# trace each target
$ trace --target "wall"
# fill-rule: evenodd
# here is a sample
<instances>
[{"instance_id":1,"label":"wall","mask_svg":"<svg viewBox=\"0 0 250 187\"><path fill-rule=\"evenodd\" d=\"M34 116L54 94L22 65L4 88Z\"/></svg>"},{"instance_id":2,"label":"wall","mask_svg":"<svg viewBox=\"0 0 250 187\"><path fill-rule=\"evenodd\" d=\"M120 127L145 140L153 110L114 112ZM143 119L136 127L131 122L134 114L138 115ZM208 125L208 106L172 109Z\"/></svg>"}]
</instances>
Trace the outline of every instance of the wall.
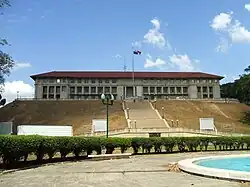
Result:
<instances>
[{"instance_id":1,"label":"wall","mask_svg":"<svg viewBox=\"0 0 250 187\"><path fill-rule=\"evenodd\" d=\"M211 80L205 80L193 79L189 80L187 79L182 80L170 79L158 80L154 79L154 80L135 79L135 87L136 85L137 96L143 96L143 87L148 87L148 96L152 95L156 95L160 99L164 99L168 95L171 97L170 87L174 87L174 92L182 97L188 97L193 99L202 98L202 91L200 98L197 94L197 86L203 87L213 87L213 98L220 98L220 90L219 81ZM60 86L60 99L82 99L86 99L84 95L83 95L78 98L78 96L70 97L70 87L75 87L75 95L77 92L77 87L82 87L82 95L84 92L84 87L88 87L91 91L92 86L96 88L95 96L89 99L97 99L101 93L99 93L98 88L101 87L105 90L105 87L109 87L112 93L112 86L117 88L116 94L114 93L117 97L117 99L121 99L125 92L127 86L133 87L133 83L132 79L117 79L114 83L112 80L106 81L102 80L102 84L97 78L93 84L91 80L87 81L89 82L84 82L83 79L79 81L74 81L73 83L67 79L62 81L57 79L46 79L36 80L35 88L36 88L35 92L35 96L39 99L43 98L42 94L43 88L41 87L46 86L54 86L54 94L56 94L56 86ZM177 87L181 87L181 91L177 93ZM157 87L161 88L160 89L160 93L157 92ZM61 92L63 87L65 87L65 92ZM187 93L184 93L185 86L187 89ZM164 91L164 87L167 87L167 92ZM150 88L152 88L154 92L151 93ZM49 94L49 87L48 88L47 95ZM86 94L92 94L90 91ZM178 96L172 95L173 98Z\"/></svg>"}]
</instances>

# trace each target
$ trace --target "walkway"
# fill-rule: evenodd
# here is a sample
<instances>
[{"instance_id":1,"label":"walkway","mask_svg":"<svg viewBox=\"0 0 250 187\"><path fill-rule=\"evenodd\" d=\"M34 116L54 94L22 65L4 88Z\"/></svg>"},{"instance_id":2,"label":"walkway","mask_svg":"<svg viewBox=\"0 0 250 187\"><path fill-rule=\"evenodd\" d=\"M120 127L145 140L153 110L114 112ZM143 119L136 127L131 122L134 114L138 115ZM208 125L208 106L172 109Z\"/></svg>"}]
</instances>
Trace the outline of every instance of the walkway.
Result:
<instances>
[{"instance_id":1,"label":"walkway","mask_svg":"<svg viewBox=\"0 0 250 187\"><path fill-rule=\"evenodd\" d=\"M209 152L211 153L189 153L175 154L157 155L135 156L129 159L98 161L86 161L70 163L62 163L48 166L44 166L39 168L26 170L0 176L0 186L9 187L15 186L17 187L21 186L26 187L32 186L41 187L47 186L49 187L53 186L86 187L113 187L117 186L126 187L184 187L192 186L197 187L241 187L246 186L239 183L213 179L196 176L181 172L182 173L167 172L166 167L168 163L175 162L186 158L190 158L196 156L203 156L221 154L223 152L215 153ZM231 154L243 153L243 151L239 152L229 152L224 154Z\"/></svg>"},{"instance_id":2,"label":"walkway","mask_svg":"<svg viewBox=\"0 0 250 187\"><path fill-rule=\"evenodd\" d=\"M136 101L135 103L132 101L128 100L127 102L126 100L126 105L129 109L129 117L132 121L132 128L166 128L166 126L163 120L159 118L159 117L155 111L153 110L148 101ZM134 120L136 120L136 126L133 124Z\"/></svg>"}]
</instances>

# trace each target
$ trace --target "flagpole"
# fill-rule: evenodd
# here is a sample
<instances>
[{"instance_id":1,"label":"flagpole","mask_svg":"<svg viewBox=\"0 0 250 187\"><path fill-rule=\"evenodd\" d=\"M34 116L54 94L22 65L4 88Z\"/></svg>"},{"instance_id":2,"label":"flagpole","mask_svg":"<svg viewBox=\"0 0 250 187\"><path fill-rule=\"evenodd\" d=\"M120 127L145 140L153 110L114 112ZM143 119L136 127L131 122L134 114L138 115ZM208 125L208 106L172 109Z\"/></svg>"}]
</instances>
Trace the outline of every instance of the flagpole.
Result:
<instances>
[{"instance_id":1,"label":"flagpole","mask_svg":"<svg viewBox=\"0 0 250 187\"><path fill-rule=\"evenodd\" d=\"M134 70L134 49L132 46L132 74L133 88L133 97L135 97L135 83Z\"/></svg>"},{"instance_id":2,"label":"flagpole","mask_svg":"<svg viewBox=\"0 0 250 187\"><path fill-rule=\"evenodd\" d=\"M124 57L123 61L124 59L124 72L126 72L126 58Z\"/></svg>"}]
</instances>

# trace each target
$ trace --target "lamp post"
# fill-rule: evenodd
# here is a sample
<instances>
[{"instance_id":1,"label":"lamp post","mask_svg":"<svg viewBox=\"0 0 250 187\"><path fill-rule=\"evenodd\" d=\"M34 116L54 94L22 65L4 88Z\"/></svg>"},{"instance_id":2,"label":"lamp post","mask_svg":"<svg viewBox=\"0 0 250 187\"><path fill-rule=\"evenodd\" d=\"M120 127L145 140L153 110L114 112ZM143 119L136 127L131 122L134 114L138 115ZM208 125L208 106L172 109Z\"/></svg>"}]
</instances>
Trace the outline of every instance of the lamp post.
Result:
<instances>
[{"instance_id":1,"label":"lamp post","mask_svg":"<svg viewBox=\"0 0 250 187\"><path fill-rule=\"evenodd\" d=\"M166 108L162 107L162 117L164 120L164 109Z\"/></svg>"},{"instance_id":2,"label":"lamp post","mask_svg":"<svg viewBox=\"0 0 250 187\"><path fill-rule=\"evenodd\" d=\"M101 100L104 105L106 105L106 138L108 138L108 130L109 124L108 120L109 114L109 106L112 105L113 105L114 100L114 96L111 94L106 94L105 96L104 92L101 96Z\"/></svg>"}]
</instances>

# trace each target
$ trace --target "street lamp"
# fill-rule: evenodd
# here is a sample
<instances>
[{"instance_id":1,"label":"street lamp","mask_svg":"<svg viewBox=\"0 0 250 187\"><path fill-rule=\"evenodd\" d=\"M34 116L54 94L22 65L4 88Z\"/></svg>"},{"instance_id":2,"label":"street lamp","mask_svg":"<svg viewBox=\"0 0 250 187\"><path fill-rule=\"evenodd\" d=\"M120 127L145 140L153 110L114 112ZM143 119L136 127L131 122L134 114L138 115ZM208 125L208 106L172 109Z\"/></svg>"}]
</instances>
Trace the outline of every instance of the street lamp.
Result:
<instances>
[{"instance_id":1,"label":"street lamp","mask_svg":"<svg viewBox=\"0 0 250 187\"><path fill-rule=\"evenodd\" d=\"M162 107L162 117L164 120L164 109L166 108Z\"/></svg>"},{"instance_id":2,"label":"street lamp","mask_svg":"<svg viewBox=\"0 0 250 187\"><path fill-rule=\"evenodd\" d=\"M109 111L107 110L109 110L109 106L112 105L113 105L114 100L114 96L111 94L106 94L105 96L104 92L101 96L101 100L104 105L106 105L106 138L108 138L108 129L109 125L108 120Z\"/></svg>"}]
</instances>

